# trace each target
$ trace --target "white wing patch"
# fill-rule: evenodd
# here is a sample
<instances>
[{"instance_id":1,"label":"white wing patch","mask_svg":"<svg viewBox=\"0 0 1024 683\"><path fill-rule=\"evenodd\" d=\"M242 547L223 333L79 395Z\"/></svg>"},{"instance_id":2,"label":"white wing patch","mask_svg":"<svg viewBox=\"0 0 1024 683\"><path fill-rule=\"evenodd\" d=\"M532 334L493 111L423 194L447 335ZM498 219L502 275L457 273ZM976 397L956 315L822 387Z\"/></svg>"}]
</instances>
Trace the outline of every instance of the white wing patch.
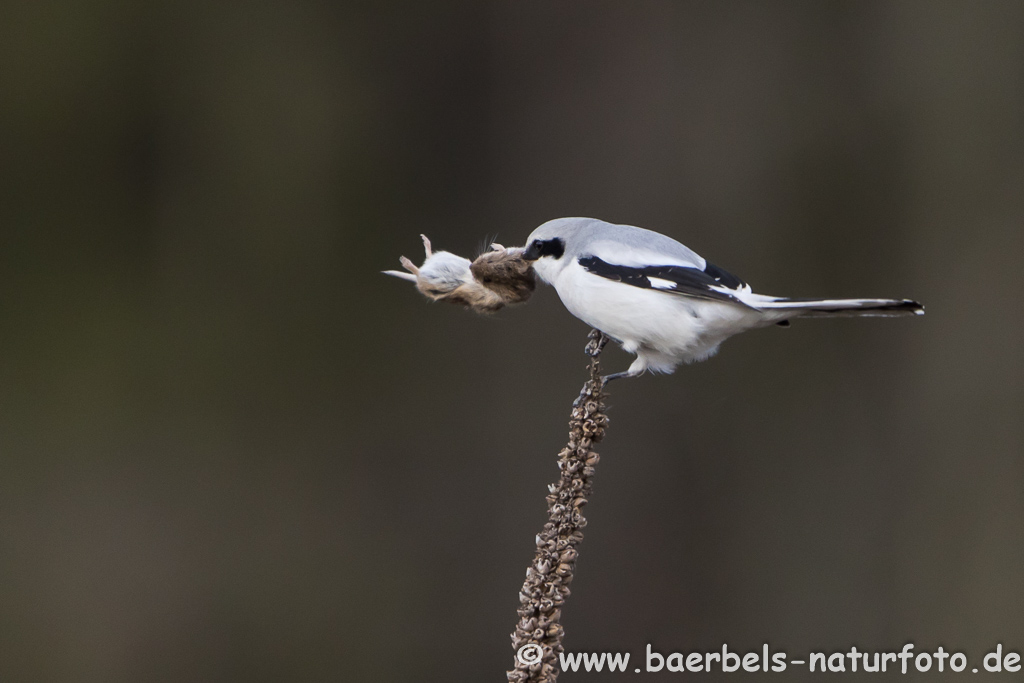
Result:
<instances>
[{"instance_id":1,"label":"white wing patch","mask_svg":"<svg viewBox=\"0 0 1024 683\"><path fill-rule=\"evenodd\" d=\"M647 276L647 280L649 281L652 288L659 289L676 289L676 283L672 281L655 277Z\"/></svg>"}]
</instances>

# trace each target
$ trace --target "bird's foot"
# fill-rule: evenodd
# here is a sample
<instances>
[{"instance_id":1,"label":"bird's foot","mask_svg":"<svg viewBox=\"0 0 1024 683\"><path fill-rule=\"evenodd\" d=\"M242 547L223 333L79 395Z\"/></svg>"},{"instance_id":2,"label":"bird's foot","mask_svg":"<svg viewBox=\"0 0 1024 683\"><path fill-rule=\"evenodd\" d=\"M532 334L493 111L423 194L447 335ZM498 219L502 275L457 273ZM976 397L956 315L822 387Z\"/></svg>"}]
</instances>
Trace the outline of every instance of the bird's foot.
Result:
<instances>
[{"instance_id":1,"label":"bird's foot","mask_svg":"<svg viewBox=\"0 0 1024 683\"><path fill-rule=\"evenodd\" d=\"M611 381L618 379L634 377L639 376L643 372L635 372L627 370L622 372L615 373L603 376L602 381L605 385Z\"/></svg>"},{"instance_id":2,"label":"bird's foot","mask_svg":"<svg viewBox=\"0 0 1024 683\"><path fill-rule=\"evenodd\" d=\"M589 357L596 357L601 353L610 338L602 332L594 328L589 335L589 341L586 347L585 351Z\"/></svg>"}]
</instances>

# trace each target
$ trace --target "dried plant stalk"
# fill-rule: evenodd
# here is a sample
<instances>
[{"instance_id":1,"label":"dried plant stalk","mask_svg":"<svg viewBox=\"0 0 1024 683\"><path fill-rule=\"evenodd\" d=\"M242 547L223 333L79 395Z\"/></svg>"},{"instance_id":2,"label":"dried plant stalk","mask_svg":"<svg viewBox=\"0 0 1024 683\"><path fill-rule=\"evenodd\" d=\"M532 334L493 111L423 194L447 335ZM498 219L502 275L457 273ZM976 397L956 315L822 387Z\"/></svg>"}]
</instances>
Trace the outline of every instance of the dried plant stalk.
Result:
<instances>
[{"instance_id":1,"label":"dried plant stalk","mask_svg":"<svg viewBox=\"0 0 1024 683\"><path fill-rule=\"evenodd\" d=\"M581 511L592 491L591 481L599 455L590 448L603 438L608 421L604 413L604 381L600 374L599 356L608 339L600 331L592 330L586 350L590 357L589 378L572 408L569 443L559 454L558 466L561 472L558 483L550 485L547 498L549 519L536 540L537 550L520 593L519 620L511 637L516 653L515 668L507 673L508 681L515 683L533 682L550 683L556 681L559 671L558 655L563 651L561 643L564 631L560 623L561 607L570 593L569 586L573 578L578 544L584 539L582 530L587 522ZM525 651L521 649L532 644L540 648L529 648Z\"/></svg>"}]
</instances>

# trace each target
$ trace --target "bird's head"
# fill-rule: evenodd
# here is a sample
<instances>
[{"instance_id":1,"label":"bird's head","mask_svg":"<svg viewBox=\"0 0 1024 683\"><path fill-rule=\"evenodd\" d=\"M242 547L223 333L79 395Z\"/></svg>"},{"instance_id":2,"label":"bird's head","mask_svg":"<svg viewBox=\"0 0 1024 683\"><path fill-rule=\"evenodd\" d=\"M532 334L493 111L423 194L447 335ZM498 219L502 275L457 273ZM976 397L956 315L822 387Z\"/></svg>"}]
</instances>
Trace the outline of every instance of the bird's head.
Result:
<instances>
[{"instance_id":1,"label":"bird's head","mask_svg":"<svg viewBox=\"0 0 1024 683\"><path fill-rule=\"evenodd\" d=\"M581 235L594 219L582 218L561 218L544 223L533 231L527 241L523 258L534 263L534 268L541 278L550 283L566 264L570 262L577 251L576 247Z\"/></svg>"}]
</instances>

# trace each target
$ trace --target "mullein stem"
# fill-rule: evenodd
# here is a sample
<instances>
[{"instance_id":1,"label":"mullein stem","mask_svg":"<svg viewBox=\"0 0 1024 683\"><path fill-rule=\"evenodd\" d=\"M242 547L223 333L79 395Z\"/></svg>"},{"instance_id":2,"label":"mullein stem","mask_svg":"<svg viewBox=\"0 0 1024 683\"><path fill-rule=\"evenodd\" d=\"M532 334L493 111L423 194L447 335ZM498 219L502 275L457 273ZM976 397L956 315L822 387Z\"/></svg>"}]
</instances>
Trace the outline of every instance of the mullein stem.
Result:
<instances>
[{"instance_id":1,"label":"mullein stem","mask_svg":"<svg viewBox=\"0 0 1024 683\"><path fill-rule=\"evenodd\" d=\"M603 438L608 421L604 411L604 380L600 373L599 356L608 338L596 329L590 333L586 353L590 356L589 377L573 406L569 427L569 442L558 455L559 481L549 486L548 505L548 521L536 539L536 553L520 593L519 620L511 637L516 653L515 668L506 674L511 683L551 683L557 680L564 630L560 622L562 606L570 593L569 586L573 578L578 545L583 539L583 528L588 524L581 511L592 491L591 482L599 455L590 448Z\"/></svg>"}]
</instances>

